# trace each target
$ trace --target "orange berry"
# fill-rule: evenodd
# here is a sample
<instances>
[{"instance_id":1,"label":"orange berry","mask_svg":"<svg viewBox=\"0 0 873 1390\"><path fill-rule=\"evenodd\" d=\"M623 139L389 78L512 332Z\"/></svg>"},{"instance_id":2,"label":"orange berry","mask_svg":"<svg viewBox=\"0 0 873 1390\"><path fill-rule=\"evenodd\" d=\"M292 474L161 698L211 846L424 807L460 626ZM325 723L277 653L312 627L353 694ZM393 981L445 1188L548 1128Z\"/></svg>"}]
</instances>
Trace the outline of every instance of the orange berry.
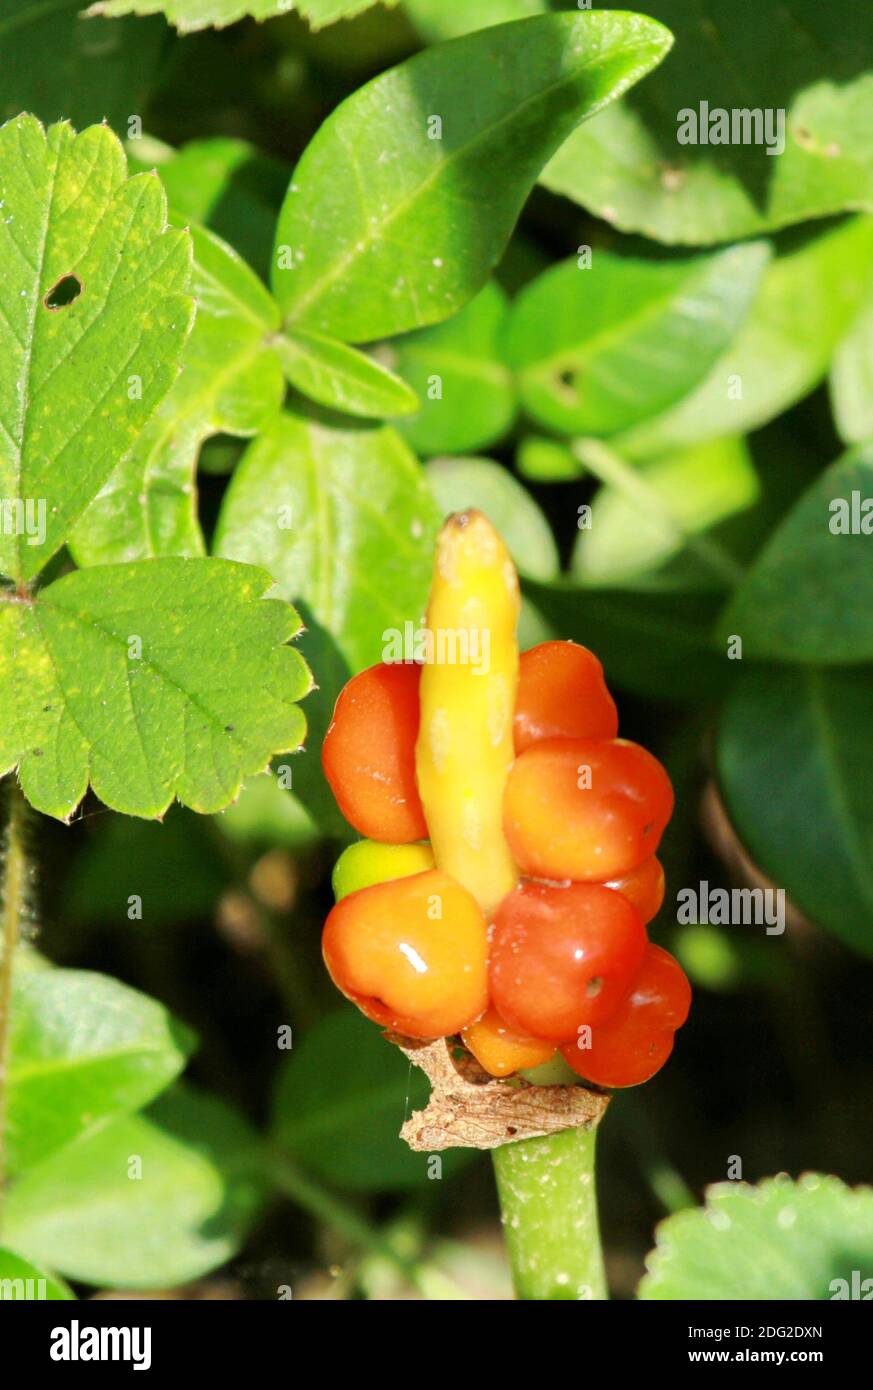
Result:
<instances>
[{"instance_id":1,"label":"orange berry","mask_svg":"<svg viewBox=\"0 0 873 1390\"><path fill-rule=\"evenodd\" d=\"M618 716L615 704L606 686L601 661L584 646L568 641L547 641L523 653L520 659L519 685L514 722L515 751L518 755L534 743L553 738L584 738L613 739L618 733Z\"/></svg>"},{"instance_id":2,"label":"orange berry","mask_svg":"<svg viewBox=\"0 0 873 1390\"><path fill-rule=\"evenodd\" d=\"M487 1007L487 923L475 899L456 881L436 869L363 889L342 899L329 914L323 933L323 955L335 985L376 1023L412 1037L432 1039L457 1033L480 1017Z\"/></svg>"},{"instance_id":3,"label":"orange berry","mask_svg":"<svg viewBox=\"0 0 873 1390\"><path fill-rule=\"evenodd\" d=\"M462 1031L463 1042L485 1070L495 1077L505 1077L525 1068L532 1068L548 1062L555 1056L556 1049L554 1045L539 1039L515 1035L492 1006L480 1019Z\"/></svg>"},{"instance_id":4,"label":"orange berry","mask_svg":"<svg viewBox=\"0 0 873 1390\"><path fill-rule=\"evenodd\" d=\"M349 681L340 694L322 747L323 770L344 817L357 831L369 839L395 844L427 839L428 831L416 783L415 748L419 726L420 666L380 664L365 670Z\"/></svg>"},{"instance_id":5,"label":"orange berry","mask_svg":"<svg viewBox=\"0 0 873 1390\"><path fill-rule=\"evenodd\" d=\"M606 1023L591 1028L590 1047L580 1047L578 1041L561 1047L565 1059L578 1074L594 1084L611 1087L622 1087L640 1084L648 1080L665 1064L673 1049L675 1031L686 1022L691 1004L691 986L678 962L663 948L651 943L633 989L617 1011Z\"/></svg>"},{"instance_id":6,"label":"orange berry","mask_svg":"<svg viewBox=\"0 0 873 1390\"><path fill-rule=\"evenodd\" d=\"M581 1025L603 1022L615 1011L631 988L644 958L647 937L639 914L623 896L600 885L574 883L564 887L527 882L506 897L495 914L489 968L491 999L504 1022L516 1034L559 1042L572 1038Z\"/></svg>"},{"instance_id":7,"label":"orange berry","mask_svg":"<svg viewBox=\"0 0 873 1390\"><path fill-rule=\"evenodd\" d=\"M653 920L662 906L665 894L665 877L662 865L656 857L652 856L644 861L637 869L627 876L606 882L605 886L620 893L630 901L640 914L645 925Z\"/></svg>"},{"instance_id":8,"label":"orange berry","mask_svg":"<svg viewBox=\"0 0 873 1390\"><path fill-rule=\"evenodd\" d=\"M603 883L629 875L654 854L674 806L670 780L660 763L642 747L625 740L561 740L534 744L517 758L508 778L504 800L504 829L513 857L523 873L543 879Z\"/></svg>"}]
</instances>

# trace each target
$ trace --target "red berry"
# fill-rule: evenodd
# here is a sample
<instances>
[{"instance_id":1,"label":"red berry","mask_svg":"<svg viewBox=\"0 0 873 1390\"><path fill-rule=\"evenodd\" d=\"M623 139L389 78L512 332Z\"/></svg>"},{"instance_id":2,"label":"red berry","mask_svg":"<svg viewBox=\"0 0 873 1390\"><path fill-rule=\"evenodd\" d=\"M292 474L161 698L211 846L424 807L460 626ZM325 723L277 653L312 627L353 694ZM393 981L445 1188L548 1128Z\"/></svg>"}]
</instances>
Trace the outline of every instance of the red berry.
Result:
<instances>
[{"instance_id":1,"label":"red berry","mask_svg":"<svg viewBox=\"0 0 873 1390\"><path fill-rule=\"evenodd\" d=\"M610 1087L633 1086L646 1081L662 1067L672 1052L675 1032L687 1019L691 1001L690 984L678 962L663 948L649 943L643 964L632 991L609 1021L591 1027L590 1048L581 1045L587 1040L583 1037L562 1047L561 1051L566 1060L580 1076L595 1084Z\"/></svg>"},{"instance_id":2,"label":"red berry","mask_svg":"<svg viewBox=\"0 0 873 1390\"><path fill-rule=\"evenodd\" d=\"M323 745L322 757L325 774L345 819L365 837L388 843L407 843L427 838L428 832L416 782L415 767L415 747L419 725L419 688L421 667L409 664L380 664L365 670L347 682L338 699Z\"/></svg>"},{"instance_id":3,"label":"red berry","mask_svg":"<svg viewBox=\"0 0 873 1390\"><path fill-rule=\"evenodd\" d=\"M568 641L547 641L523 653L520 659L519 683L514 724L515 751L518 755L533 743L554 738L614 738L618 731L618 717L615 704L606 686L602 664L586 647Z\"/></svg>"},{"instance_id":4,"label":"red berry","mask_svg":"<svg viewBox=\"0 0 873 1390\"><path fill-rule=\"evenodd\" d=\"M329 972L337 987L374 1021L409 1036L430 1039L455 1034L481 1016L487 1007L487 923L475 899L456 881L436 869L359 890L342 899L329 914L323 933L323 954Z\"/></svg>"},{"instance_id":5,"label":"red berry","mask_svg":"<svg viewBox=\"0 0 873 1390\"><path fill-rule=\"evenodd\" d=\"M672 786L662 765L641 746L624 740L560 740L534 744L516 759L508 779L504 799L504 829L513 856L523 873L539 878L601 883L628 876L654 854L673 808Z\"/></svg>"},{"instance_id":6,"label":"red berry","mask_svg":"<svg viewBox=\"0 0 873 1390\"><path fill-rule=\"evenodd\" d=\"M614 1013L632 986L644 957L647 937L639 914L624 897L600 885L574 884L562 887L527 882L503 899L495 915L489 967L491 999L508 1028L520 1035L562 1042L573 1037L581 1025L602 1022Z\"/></svg>"},{"instance_id":7,"label":"red berry","mask_svg":"<svg viewBox=\"0 0 873 1390\"><path fill-rule=\"evenodd\" d=\"M663 868L658 859L652 856L626 877L607 881L605 885L626 897L638 910L646 925L657 915L663 903L665 892L665 878Z\"/></svg>"}]
</instances>

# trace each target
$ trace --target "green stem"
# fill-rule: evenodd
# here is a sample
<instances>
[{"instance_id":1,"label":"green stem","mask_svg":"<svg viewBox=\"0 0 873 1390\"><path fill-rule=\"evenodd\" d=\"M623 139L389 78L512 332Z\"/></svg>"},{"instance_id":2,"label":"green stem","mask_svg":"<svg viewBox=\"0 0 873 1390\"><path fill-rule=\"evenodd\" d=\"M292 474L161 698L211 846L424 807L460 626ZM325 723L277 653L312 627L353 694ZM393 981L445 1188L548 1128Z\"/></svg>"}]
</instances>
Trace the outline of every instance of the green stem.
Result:
<instances>
[{"instance_id":1,"label":"green stem","mask_svg":"<svg viewBox=\"0 0 873 1390\"><path fill-rule=\"evenodd\" d=\"M612 487L638 505L642 511L657 516L664 527L671 531L677 544L683 544L723 583L733 589L743 577L743 570L730 553L710 537L690 529L671 511L658 491L650 484L642 470L629 464L609 446L598 439L583 438L573 441L572 453L601 483Z\"/></svg>"},{"instance_id":2,"label":"green stem","mask_svg":"<svg viewBox=\"0 0 873 1390\"><path fill-rule=\"evenodd\" d=\"M604 1300L608 1298L599 1232L595 1175L596 1128L579 1128L504 1145L494 1152L494 1163L505 1234L517 1296L525 1300Z\"/></svg>"},{"instance_id":3,"label":"green stem","mask_svg":"<svg viewBox=\"0 0 873 1390\"><path fill-rule=\"evenodd\" d=\"M20 926L26 903L27 889L27 861L24 846L23 828L26 811L25 802L16 782L9 781L9 814L6 831L2 917L2 942L0 952L0 1212L6 1184L6 1121L7 1077L10 1043L10 1021L14 958L20 935Z\"/></svg>"}]
</instances>

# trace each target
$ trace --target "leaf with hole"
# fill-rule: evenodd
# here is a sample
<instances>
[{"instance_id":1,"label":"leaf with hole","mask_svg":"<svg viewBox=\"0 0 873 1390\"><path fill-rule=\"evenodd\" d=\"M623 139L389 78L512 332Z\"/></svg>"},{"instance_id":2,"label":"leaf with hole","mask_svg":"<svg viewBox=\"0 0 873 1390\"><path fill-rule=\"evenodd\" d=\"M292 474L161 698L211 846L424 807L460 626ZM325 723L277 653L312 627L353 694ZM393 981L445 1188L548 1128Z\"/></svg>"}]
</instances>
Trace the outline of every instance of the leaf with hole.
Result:
<instances>
[{"instance_id":1,"label":"leaf with hole","mask_svg":"<svg viewBox=\"0 0 873 1390\"><path fill-rule=\"evenodd\" d=\"M233 799L246 776L263 769L274 753L299 747L306 723L296 703L310 688L310 676L301 655L286 643L300 628L294 609L276 599L263 599L271 578L259 569L218 560L170 558L77 571L58 580L29 600L0 596L0 775L16 767L25 795L38 810L68 821L89 785L111 809L146 817L160 816L174 798L199 811L216 811Z\"/></svg>"},{"instance_id":2,"label":"leaf with hole","mask_svg":"<svg viewBox=\"0 0 873 1390\"><path fill-rule=\"evenodd\" d=\"M216 530L215 552L238 560L255 560L269 568L282 596L293 597L307 627L300 648L318 675L318 690L306 704L311 730L308 749L293 764L294 789L302 792L309 812L327 820L334 833L347 833L320 770L319 749L338 693L352 673L381 660L387 631L420 620L426 601L439 513L417 460L392 427L346 427L285 413L249 447L227 490Z\"/></svg>"},{"instance_id":3,"label":"leaf with hole","mask_svg":"<svg viewBox=\"0 0 873 1390\"><path fill-rule=\"evenodd\" d=\"M646 10L671 29L676 39L675 52L651 82L574 134L545 171L542 181L625 231L641 232L664 242L703 245L756 235L814 218L873 206L873 155L867 133L873 120L873 82L869 59L873 35L873 11L850 0L834 0L826 7L809 5L805 0L735 0L729 7L699 4L699 0L649 0ZM605 0L599 9L622 10L623 0Z\"/></svg>"},{"instance_id":4,"label":"leaf with hole","mask_svg":"<svg viewBox=\"0 0 873 1390\"><path fill-rule=\"evenodd\" d=\"M297 165L278 223L273 274L274 291L288 323L313 328L351 342L371 341L448 318L483 287L508 241L524 203L546 160L575 126L651 71L671 45L667 30L639 15L547 15L489 29L419 54L367 84L341 104L322 126Z\"/></svg>"},{"instance_id":5,"label":"leaf with hole","mask_svg":"<svg viewBox=\"0 0 873 1390\"><path fill-rule=\"evenodd\" d=\"M709 256L659 261L622 256L597 248L585 269L574 259L553 267L524 290L513 307L506 338L507 361L516 370L522 404L535 422L563 433L612 434L658 413L688 394L705 376L737 334L753 302L768 255L765 243L751 243Z\"/></svg>"},{"instance_id":6,"label":"leaf with hole","mask_svg":"<svg viewBox=\"0 0 873 1390\"><path fill-rule=\"evenodd\" d=\"M147 1104L181 1072L194 1042L189 1032L173 1021L161 1004L109 977L85 971L54 969L16 973L12 995L10 1053L7 1077L7 1156L10 1175L26 1169L113 1116L129 1113Z\"/></svg>"},{"instance_id":7,"label":"leaf with hole","mask_svg":"<svg viewBox=\"0 0 873 1390\"><path fill-rule=\"evenodd\" d=\"M707 1190L705 1207L675 1213L657 1227L657 1246L647 1260L648 1271L639 1289L641 1300L756 1301L858 1299L873 1292L873 1190L867 1187L849 1188L835 1177L810 1172L793 1181L784 1175L753 1185L737 1182L718 1183Z\"/></svg>"},{"instance_id":8,"label":"leaf with hole","mask_svg":"<svg viewBox=\"0 0 873 1390\"><path fill-rule=\"evenodd\" d=\"M833 227L774 257L764 274L760 293L742 329L702 382L671 409L621 434L615 442L621 453L630 458L646 458L727 434L745 433L763 426L808 393L825 375L835 349L856 318L859 306L873 290L873 218L855 218Z\"/></svg>"},{"instance_id":9,"label":"leaf with hole","mask_svg":"<svg viewBox=\"0 0 873 1390\"><path fill-rule=\"evenodd\" d=\"M190 1282L229 1260L237 1251L265 1199L257 1140L243 1119L226 1104L178 1085L141 1115L119 1118L70 1144L29 1171L10 1188L4 1209L4 1239L19 1254L87 1284L142 1290L165 1289Z\"/></svg>"},{"instance_id":10,"label":"leaf with hole","mask_svg":"<svg viewBox=\"0 0 873 1390\"><path fill-rule=\"evenodd\" d=\"M873 956L873 868L869 851L873 830L873 748L869 716L873 694L873 672L869 666L850 671L784 667L746 671L736 684L721 713L716 748L716 766L726 809L743 845L766 876L785 891L802 911L854 948Z\"/></svg>"},{"instance_id":11,"label":"leaf with hole","mask_svg":"<svg viewBox=\"0 0 873 1390\"><path fill-rule=\"evenodd\" d=\"M77 137L67 124L45 131L32 117L19 117L0 129L0 348L5 362L0 384L0 492L5 510L0 535L0 573L19 581L31 580L64 543L76 521L130 448L175 379L180 354L191 325L193 306L187 292L190 274L190 238L181 231L167 228L164 193L157 178L143 174L127 180L122 147L107 127L92 127ZM50 308L53 295L66 303Z\"/></svg>"},{"instance_id":12,"label":"leaf with hole","mask_svg":"<svg viewBox=\"0 0 873 1390\"><path fill-rule=\"evenodd\" d=\"M420 411L413 420L401 422L400 430L419 455L454 454L480 449L501 439L509 431L516 414L515 390L511 374L501 356L502 337L507 317L506 294L492 281L475 298L447 322L409 334L386 346L393 367L419 395Z\"/></svg>"},{"instance_id":13,"label":"leaf with hole","mask_svg":"<svg viewBox=\"0 0 873 1390\"><path fill-rule=\"evenodd\" d=\"M254 435L280 409L284 390L281 363L271 341L278 327L278 311L269 293L237 253L212 233L197 227L191 229L195 258L191 285L197 301L197 317L182 357L182 368L176 383L145 426L125 460L118 465L73 532L70 548L79 565L107 564L170 555L200 555L205 551L197 510L196 465L205 439L219 433L245 437Z\"/></svg>"}]
</instances>

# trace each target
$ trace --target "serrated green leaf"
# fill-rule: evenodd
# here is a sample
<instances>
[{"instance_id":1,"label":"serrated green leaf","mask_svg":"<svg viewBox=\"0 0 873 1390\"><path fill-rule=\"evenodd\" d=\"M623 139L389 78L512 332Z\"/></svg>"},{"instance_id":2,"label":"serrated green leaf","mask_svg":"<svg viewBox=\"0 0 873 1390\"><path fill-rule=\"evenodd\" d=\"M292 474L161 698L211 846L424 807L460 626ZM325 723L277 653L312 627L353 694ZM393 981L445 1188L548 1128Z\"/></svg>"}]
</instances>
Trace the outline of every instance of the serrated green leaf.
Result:
<instances>
[{"instance_id":1,"label":"serrated green leaf","mask_svg":"<svg viewBox=\"0 0 873 1390\"><path fill-rule=\"evenodd\" d=\"M171 555L202 555L205 549L197 512L196 467L203 442L217 432L246 438L255 434L280 408L284 391L281 364L271 340L278 327L278 311L269 293L233 248L203 228L191 228L195 256L192 284L198 307L194 328L183 352L181 372L175 384L137 438L131 453L115 470L74 530L70 548L79 565L107 564Z\"/></svg>"},{"instance_id":2,"label":"serrated green leaf","mask_svg":"<svg viewBox=\"0 0 873 1390\"><path fill-rule=\"evenodd\" d=\"M288 1058L278 1075L273 1110L273 1131L277 1144L309 1171L327 1181L349 1189L378 1191L411 1187L427 1181L427 1155L413 1153L398 1136L405 1119L426 1102L428 1087L423 1075L409 1064L377 1028L350 1006L329 1014ZM456 1150L443 1155L444 1176L460 1167L471 1151Z\"/></svg>"},{"instance_id":3,"label":"serrated green leaf","mask_svg":"<svg viewBox=\"0 0 873 1390\"><path fill-rule=\"evenodd\" d=\"M89 784L107 805L125 813L155 818L176 798L199 811L215 811L233 799L246 775L262 770L274 752L295 749L302 741L306 721L295 703L309 690L309 674L298 652L285 644L299 628L295 612L284 603L262 597L272 581L262 570L221 561L166 559L76 571L42 590L33 600L0 599L0 769L4 773L17 766L23 790L34 807L56 817L68 820Z\"/></svg>"},{"instance_id":4,"label":"serrated green leaf","mask_svg":"<svg viewBox=\"0 0 873 1390\"><path fill-rule=\"evenodd\" d=\"M69 1145L30 1171L9 1189L4 1212L4 1239L16 1252L85 1283L123 1288L163 1289L186 1283L223 1264L237 1251L263 1199L255 1137L241 1117L220 1101L177 1086L141 1116L120 1118Z\"/></svg>"},{"instance_id":5,"label":"serrated green leaf","mask_svg":"<svg viewBox=\"0 0 873 1390\"><path fill-rule=\"evenodd\" d=\"M864 1292L873 1291L873 1190L865 1187L850 1189L835 1177L810 1173L795 1182L784 1176L765 1180L755 1186L739 1182L724 1182L708 1188L704 1209L686 1210L669 1217L656 1229L657 1245L647 1261L648 1271L641 1284L638 1297L643 1300L701 1300L724 1301L826 1300L863 1297L857 1290L864 1280L871 1280Z\"/></svg>"},{"instance_id":6,"label":"serrated green leaf","mask_svg":"<svg viewBox=\"0 0 873 1390\"><path fill-rule=\"evenodd\" d=\"M834 0L826 7L812 7L804 0L737 0L728 7L702 6L695 0L650 0L645 9L674 33L677 42L671 60L644 88L573 135L542 176L547 188L569 196L625 231L637 231L669 243L704 245L759 234L811 218L873 206L873 152L866 134L873 119L873 83L869 56L873 39L873 11L850 0ZM706 102L708 112L759 112L759 130L738 128L728 144L701 140L700 103ZM679 130L688 126L687 111L696 113L699 144L679 143ZM779 151L777 115L784 114L784 152L768 155L765 141ZM623 0L604 0L602 10L622 9Z\"/></svg>"},{"instance_id":7,"label":"serrated green leaf","mask_svg":"<svg viewBox=\"0 0 873 1390\"><path fill-rule=\"evenodd\" d=\"M664 261L636 259L597 249L586 269L574 259L553 267L524 290L512 308L506 339L507 362L516 370L522 404L533 419L548 428L567 433L612 434L659 413L689 393L703 379L735 337L752 305L769 252L764 243L749 243L715 255Z\"/></svg>"},{"instance_id":8,"label":"serrated green leaf","mask_svg":"<svg viewBox=\"0 0 873 1390\"><path fill-rule=\"evenodd\" d=\"M3 1301L58 1300L73 1300L74 1295L67 1285L58 1277L22 1258L6 1248L0 1247L0 1297Z\"/></svg>"},{"instance_id":9,"label":"serrated green leaf","mask_svg":"<svg viewBox=\"0 0 873 1390\"><path fill-rule=\"evenodd\" d=\"M164 46L165 28L161 21L121 20L98 31L81 16L83 0L4 0L0 24L0 121L5 121L24 109L47 123L66 118L79 128L105 119L113 127L121 129L132 113L142 110Z\"/></svg>"},{"instance_id":10,"label":"serrated green leaf","mask_svg":"<svg viewBox=\"0 0 873 1390\"><path fill-rule=\"evenodd\" d=\"M538 580L546 581L555 577L559 570L559 554L548 521L535 501L507 469L492 460L481 458L448 458L431 460L426 470L429 483L443 515L473 507L485 513L504 539L520 572Z\"/></svg>"},{"instance_id":11,"label":"serrated green leaf","mask_svg":"<svg viewBox=\"0 0 873 1390\"><path fill-rule=\"evenodd\" d=\"M157 178L142 174L127 181L123 149L107 127L93 127L78 136L64 123L45 132L35 119L21 116L0 129L0 350L5 362L0 384L0 495L4 500L4 523L0 530L0 572L23 582L35 576L65 541L71 528L130 447L175 379L178 358L191 325L192 302L186 294L190 273L190 240L182 231L167 229L164 193ZM46 302L65 283L73 299L55 309Z\"/></svg>"},{"instance_id":12,"label":"serrated green leaf","mask_svg":"<svg viewBox=\"0 0 873 1390\"><path fill-rule=\"evenodd\" d=\"M716 748L718 776L727 811L745 849L772 882L783 888L804 912L857 949L873 955L873 744L870 717L873 689L872 668L830 671L785 667L774 670L744 671L722 710Z\"/></svg>"},{"instance_id":13,"label":"serrated green leaf","mask_svg":"<svg viewBox=\"0 0 873 1390\"><path fill-rule=\"evenodd\" d=\"M543 16L486 30L421 53L366 85L334 111L307 148L295 172L277 227L273 288L287 320L354 342L370 341L446 319L482 288L506 245L525 200L546 159L576 125L652 70L671 44L667 31L641 16L593 14Z\"/></svg>"},{"instance_id":14,"label":"serrated green leaf","mask_svg":"<svg viewBox=\"0 0 873 1390\"><path fill-rule=\"evenodd\" d=\"M425 455L461 453L481 449L502 438L511 427L517 410L512 376L501 357L501 341L508 313L506 296L495 282L490 282L471 302L445 323L412 333L390 344L391 364L418 394L421 408L416 418L400 425L401 431L416 451Z\"/></svg>"},{"instance_id":15,"label":"serrated green leaf","mask_svg":"<svg viewBox=\"0 0 873 1390\"><path fill-rule=\"evenodd\" d=\"M850 453L826 470L797 503L771 537L736 592L720 624L723 632L742 636L744 655L760 659L815 664L853 664L873 661L873 567L871 563L871 538L873 534L873 445Z\"/></svg>"},{"instance_id":16,"label":"serrated green leaf","mask_svg":"<svg viewBox=\"0 0 873 1390\"><path fill-rule=\"evenodd\" d=\"M223 28L244 18L262 21L297 10L316 29L339 20L352 17L371 7L378 0L99 0L86 13L93 17L111 17L130 14L147 15L162 13L183 35L211 27ZM384 4L392 5L397 0L380 0Z\"/></svg>"},{"instance_id":17,"label":"serrated green leaf","mask_svg":"<svg viewBox=\"0 0 873 1390\"><path fill-rule=\"evenodd\" d=\"M873 287L873 218L854 218L773 259L764 274L760 294L737 338L698 387L665 414L641 424L616 439L616 445L627 458L645 458L723 435L746 433L767 423L810 391L826 374L831 356Z\"/></svg>"},{"instance_id":18,"label":"serrated green leaf","mask_svg":"<svg viewBox=\"0 0 873 1390\"><path fill-rule=\"evenodd\" d=\"M7 1100L7 1143L9 1170L13 1175L49 1156L54 1151L113 1116L128 1113L147 1104L180 1073L194 1044L190 1033L173 1022L161 1004L109 977L85 971L59 969L27 972L14 976Z\"/></svg>"},{"instance_id":19,"label":"serrated green leaf","mask_svg":"<svg viewBox=\"0 0 873 1390\"><path fill-rule=\"evenodd\" d=\"M841 439L847 444L860 444L873 438L873 301L868 301L848 333L838 347L833 360L830 379L830 390L836 426Z\"/></svg>"},{"instance_id":20,"label":"serrated green leaf","mask_svg":"<svg viewBox=\"0 0 873 1390\"><path fill-rule=\"evenodd\" d=\"M639 477L652 500L625 491L614 483L599 488L591 504L590 528L578 533L570 568L581 583L587 586L633 585L644 581L670 588L676 581L687 587L687 571L674 576L668 566L682 555L688 539L703 536L720 523L752 508L759 496L760 484L744 438L718 440L652 461L640 467ZM705 577L695 575L695 587Z\"/></svg>"},{"instance_id":21,"label":"serrated green leaf","mask_svg":"<svg viewBox=\"0 0 873 1390\"><path fill-rule=\"evenodd\" d=\"M359 417L380 419L412 414L418 409L418 397L406 382L371 357L323 334L289 329L286 334L276 338L275 349L289 382L310 399L323 406Z\"/></svg>"},{"instance_id":22,"label":"serrated green leaf","mask_svg":"<svg viewBox=\"0 0 873 1390\"><path fill-rule=\"evenodd\" d=\"M318 690L306 704L311 733L306 751L293 764L294 789L301 792L307 809L335 833L348 833L320 771L320 747L338 692L353 673L382 659L386 631L420 619L426 602L439 514L419 464L398 434L391 428L344 428L287 414L279 417L248 449L229 486L216 529L215 552L236 559L254 559L269 568L283 597L293 596L307 627L299 646L317 675Z\"/></svg>"}]
</instances>

